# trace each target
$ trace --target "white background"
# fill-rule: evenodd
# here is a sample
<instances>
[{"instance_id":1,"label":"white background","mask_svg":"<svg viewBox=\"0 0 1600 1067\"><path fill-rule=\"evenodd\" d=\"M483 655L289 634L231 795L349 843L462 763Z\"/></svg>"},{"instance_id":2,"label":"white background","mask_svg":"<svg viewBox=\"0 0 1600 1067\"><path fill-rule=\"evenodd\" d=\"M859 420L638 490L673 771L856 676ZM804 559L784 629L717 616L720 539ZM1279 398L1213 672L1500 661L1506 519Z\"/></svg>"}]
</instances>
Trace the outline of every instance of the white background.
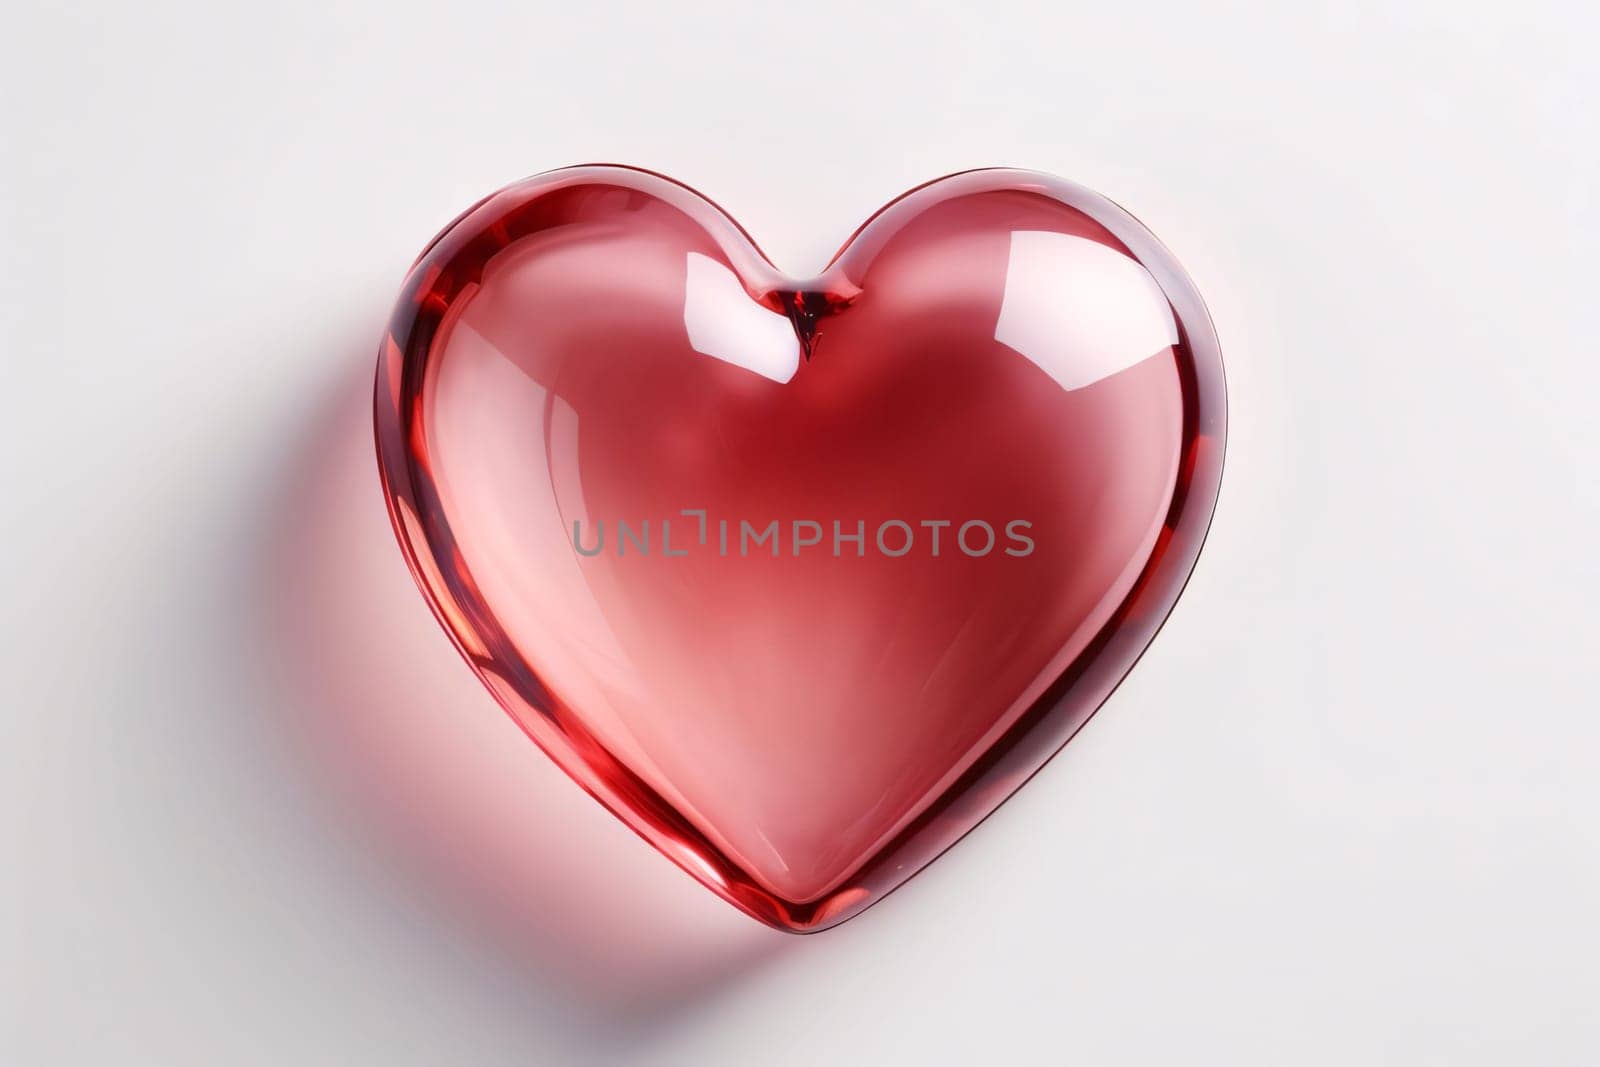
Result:
<instances>
[{"instance_id":1,"label":"white background","mask_svg":"<svg viewBox=\"0 0 1600 1067\"><path fill-rule=\"evenodd\" d=\"M5 14L3 89L3 717L0 721L0 1062L31 1064L764 1064L1006 1062L1084 1064L1592 1064L1600 1060L1600 670L1597 666L1596 149L1595 17L1573 4L1073 5L740 4L732 7L342 3L64 5L29 2ZM1151 652L1089 728L997 817L881 907L829 934L800 939L765 930L701 889L561 779L478 688L417 597L383 517L367 423L368 382L387 308L411 259L437 228L481 194L532 171L600 159L668 171L722 202L787 270L812 272L864 215L906 187L957 168L1002 163L1055 171L1105 192L1138 214L1186 263L1214 312L1230 374L1232 433L1219 515L1192 585Z\"/></svg>"}]
</instances>

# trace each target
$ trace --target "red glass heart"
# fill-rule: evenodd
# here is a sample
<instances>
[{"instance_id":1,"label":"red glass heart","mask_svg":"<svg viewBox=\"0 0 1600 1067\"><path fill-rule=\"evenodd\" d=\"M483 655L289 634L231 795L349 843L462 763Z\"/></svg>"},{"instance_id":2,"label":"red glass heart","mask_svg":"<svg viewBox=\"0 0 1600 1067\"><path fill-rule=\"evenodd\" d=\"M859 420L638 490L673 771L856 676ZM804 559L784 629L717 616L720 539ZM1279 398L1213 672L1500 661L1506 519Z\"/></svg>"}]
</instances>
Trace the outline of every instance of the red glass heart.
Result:
<instances>
[{"instance_id":1,"label":"red glass heart","mask_svg":"<svg viewBox=\"0 0 1600 1067\"><path fill-rule=\"evenodd\" d=\"M402 548L439 619L494 696L565 771L650 842L735 906L780 929L817 930L851 917L905 880L990 813L1072 736L1131 668L1177 599L1201 546L1220 480L1225 402L1219 347L1197 292L1168 252L1132 217L1092 191L1037 173L989 169L950 176L903 195L863 225L818 278L782 276L733 221L690 188L633 168L590 165L536 176L482 200L436 238L409 273L380 359L375 408L381 471Z\"/></svg>"}]
</instances>

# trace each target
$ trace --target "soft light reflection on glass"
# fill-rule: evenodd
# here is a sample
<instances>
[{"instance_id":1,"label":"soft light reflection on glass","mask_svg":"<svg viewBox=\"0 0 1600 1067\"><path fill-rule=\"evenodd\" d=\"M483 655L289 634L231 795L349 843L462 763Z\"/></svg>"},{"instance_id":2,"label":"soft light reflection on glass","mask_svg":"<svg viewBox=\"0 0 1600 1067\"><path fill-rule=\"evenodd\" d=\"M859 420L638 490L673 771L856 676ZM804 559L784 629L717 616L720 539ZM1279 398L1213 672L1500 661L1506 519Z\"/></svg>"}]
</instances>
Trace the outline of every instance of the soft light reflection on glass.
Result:
<instances>
[{"instance_id":1,"label":"soft light reflection on glass","mask_svg":"<svg viewBox=\"0 0 1600 1067\"><path fill-rule=\"evenodd\" d=\"M688 252L683 320L692 350L754 372L779 383L787 383L799 368L800 344L789 319L754 302L736 276L726 266L698 252Z\"/></svg>"},{"instance_id":2,"label":"soft light reflection on glass","mask_svg":"<svg viewBox=\"0 0 1600 1067\"><path fill-rule=\"evenodd\" d=\"M1045 231L1013 231L1011 235L1001 308L993 337L1034 363L1067 390L1081 389L1178 344L1177 330L1170 305L1144 266L1107 245L1070 234Z\"/></svg>"}]
</instances>

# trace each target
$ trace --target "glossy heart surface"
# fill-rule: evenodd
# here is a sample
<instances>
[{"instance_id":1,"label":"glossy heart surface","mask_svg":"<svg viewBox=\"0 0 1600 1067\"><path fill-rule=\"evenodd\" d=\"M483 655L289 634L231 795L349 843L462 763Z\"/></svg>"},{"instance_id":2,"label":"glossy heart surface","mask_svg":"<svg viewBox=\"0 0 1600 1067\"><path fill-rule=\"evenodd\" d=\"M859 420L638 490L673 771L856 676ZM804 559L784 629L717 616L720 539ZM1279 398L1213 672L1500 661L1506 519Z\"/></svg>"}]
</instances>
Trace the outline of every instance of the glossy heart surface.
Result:
<instances>
[{"instance_id":1,"label":"glossy heart surface","mask_svg":"<svg viewBox=\"0 0 1600 1067\"><path fill-rule=\"evenodd\" d=\"M901 196L864 224L818 277L783 276L734 222L697 192L657 175L625 167L587 166L540 174L482 200L437 237L410 271L380 356L375 405L380 467L399 541L436 615L494 696L561 768L660 850L734 905L781 929L813 930L839 923L884 896L989 814L1073 735L1134 664L1174 604L1199 552L1220 482L1225 406L1219 346L1197 291L1168 252L1131 216L1095 193L1040 173L992 169L952 175Z\"/></svg>"}]
</instances>

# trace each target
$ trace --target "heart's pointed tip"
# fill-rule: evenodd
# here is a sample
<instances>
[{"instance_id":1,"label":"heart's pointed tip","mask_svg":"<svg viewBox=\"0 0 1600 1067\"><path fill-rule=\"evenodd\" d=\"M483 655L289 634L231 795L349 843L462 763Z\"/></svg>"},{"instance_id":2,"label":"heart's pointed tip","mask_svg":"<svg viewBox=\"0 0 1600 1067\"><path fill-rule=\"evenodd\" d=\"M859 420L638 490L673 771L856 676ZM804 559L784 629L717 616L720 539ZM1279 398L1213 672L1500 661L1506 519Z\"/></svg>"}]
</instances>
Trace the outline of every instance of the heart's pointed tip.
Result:
<instances>
[{"instance_id":1,"label":"heart's pointed tip","mask_svg":"<svg viewBox=\"0 0 1600 1067\"><path fill-rule=\"evenodd\" d=\"M765 893L720 894L736 907L764 925L783 933L794 935L816 934L839 926L860 914L880 897L864 887L854 886L841 889L809 902L788 901Z\"/></svg>"}]
</instances>

